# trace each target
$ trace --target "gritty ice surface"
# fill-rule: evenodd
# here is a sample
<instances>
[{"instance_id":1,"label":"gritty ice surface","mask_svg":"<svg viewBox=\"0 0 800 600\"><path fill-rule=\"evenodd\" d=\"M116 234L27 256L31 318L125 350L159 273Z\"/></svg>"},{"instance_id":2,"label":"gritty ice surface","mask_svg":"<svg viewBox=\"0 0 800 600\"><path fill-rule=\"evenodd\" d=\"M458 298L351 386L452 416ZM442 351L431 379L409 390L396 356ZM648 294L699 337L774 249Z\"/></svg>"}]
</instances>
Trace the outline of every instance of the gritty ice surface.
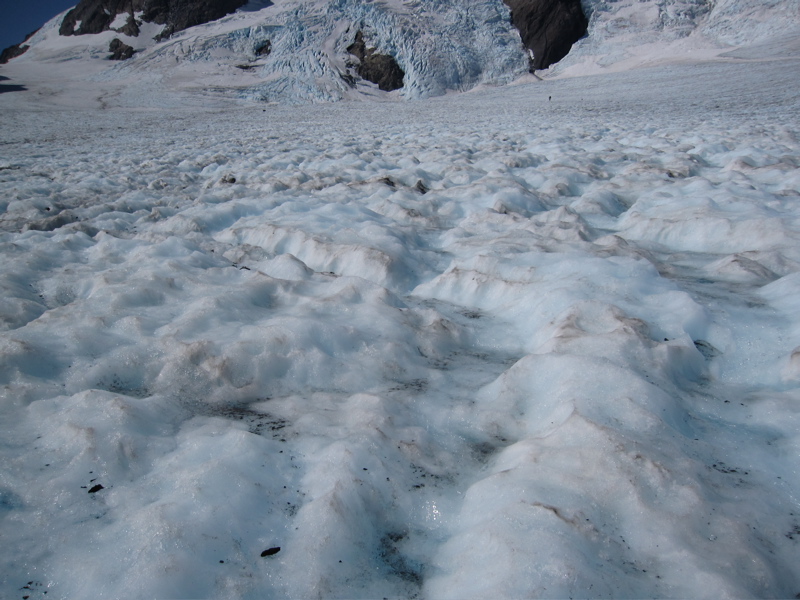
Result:
<instances>
[{"instance_id":1,"label":"gritty ice surface","mask_svg":"<svg viewBox=\"0 0 800 600\"><path fill-rule=\"evenodd\" d=\"M0 597L9 598L250 598L793 597L800 592L800 162L798 61L787 59L691 65L541 82L417 102L282 106L155 110L41 110L5 93L0 157Z\"/></svg>"}]
</instances>

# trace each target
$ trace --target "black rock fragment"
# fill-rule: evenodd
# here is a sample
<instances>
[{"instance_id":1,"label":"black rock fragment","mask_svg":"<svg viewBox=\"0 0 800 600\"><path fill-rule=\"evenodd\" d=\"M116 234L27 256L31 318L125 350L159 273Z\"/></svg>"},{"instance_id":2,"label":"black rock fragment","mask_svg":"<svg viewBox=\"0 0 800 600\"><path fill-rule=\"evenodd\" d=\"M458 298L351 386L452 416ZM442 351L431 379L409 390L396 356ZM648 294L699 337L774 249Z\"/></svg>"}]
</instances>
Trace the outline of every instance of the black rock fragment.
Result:
<instances>
[{"instance_id":1,"label":"black rock fragment","mask_svg":"<svg viewBox=\"0 0 800 600\"><path fill-rule=\"evenodd\" d=\"M271 48L272 48L270 39L262 43L257 47L255 49L255 56L268 56L271 52Z\"/></svg>"},{"instance_id":2,"label":"black rock fragment","mask_svg":"<svg viewBox=\"0 0 800 600\"><path fill-rule=\"evenodd\" d=\"M274 547L263 551L261 554L261 557L265 557L272 556L280 552L281 548L279 547Z\"/></svg>"},{"instance_id":3,"label":"black rock fragment","mask_svg":"<svg viewBox=\"0 0 800 600\"><path fill-rule=\"evenodd\" d=\"M362 32L358 31L352 44L348 46L347 51L358 58L360 62L356 67L356 71L360 77L378 85L379 89L386 91L392 91L403 87L405 73L392 56L375 53L375 48L367 48Z\"/></svg>"},{"instance_id":4,"label":"black rock fragment","mask_svg":"<svg viewBox=\"0 0 800 600\"><path fill-rule=\"evenodd\" d=\"M109 50L112 54L107 58L110 60L114 60L118 61L130 59L134 55L135 51L134 48L124 43L118 38L114 38L109 45Z\"/></svg>"}]
</instances>

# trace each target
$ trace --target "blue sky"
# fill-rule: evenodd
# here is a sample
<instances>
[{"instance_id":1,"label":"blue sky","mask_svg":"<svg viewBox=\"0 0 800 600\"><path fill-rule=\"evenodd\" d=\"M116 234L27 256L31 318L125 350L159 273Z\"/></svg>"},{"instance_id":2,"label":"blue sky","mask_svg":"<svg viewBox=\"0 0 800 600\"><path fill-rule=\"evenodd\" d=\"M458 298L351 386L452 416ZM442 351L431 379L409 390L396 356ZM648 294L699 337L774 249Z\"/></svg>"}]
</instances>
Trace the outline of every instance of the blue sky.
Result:
<instances>
[{"instance_id":1,"label":"blue sky","mask_svg":"<svg viewBox=\"0 0 800 600\"><path fill-rule=\"evenodd\" d=\"M12 0L0 0L0 50L22 41L26 34L37 29L54 16L77 4L79 0L34 0L30 1Z\"/></svg>"}]
</instances>

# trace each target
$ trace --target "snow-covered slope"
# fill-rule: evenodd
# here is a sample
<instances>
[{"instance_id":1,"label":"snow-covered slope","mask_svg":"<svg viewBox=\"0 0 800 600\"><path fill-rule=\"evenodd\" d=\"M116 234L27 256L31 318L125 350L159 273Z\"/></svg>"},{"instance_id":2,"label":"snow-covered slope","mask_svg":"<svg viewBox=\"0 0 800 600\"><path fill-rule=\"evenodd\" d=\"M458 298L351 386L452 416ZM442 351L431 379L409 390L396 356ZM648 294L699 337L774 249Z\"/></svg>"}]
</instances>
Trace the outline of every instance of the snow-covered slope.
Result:
<instances>
[{"instance_id":1,"label":"snow-covered slope","mask_svg":"<svg viewBox=\"0 0 800 600\"><path fill-rule=\"evenodd\" d=\"M529 64L518 34L509 21L509 11L501 0L393 0L369 2L358 0L285 0L276 3L252 2L236 13L215 22L187 29L157 44L154 39L164 26L143 23L136 38L113 31L92 35L62 37L57 34L63 14L51 21L28 42L30 50L2 69L21 84L46 88L37 98L84 90L102 105L157 106L186 103L185 92L245 99L297 103L355 98L424 98L481 86L509 83L525 75ZM539 76L577 75L606 70L623 70L657 63L709 59L743 47L772 43L764 52L770 54L800 39L800 17L796 1L710 0L584 0L584 10L590 15L589 34L575 45L569 56ZM361 30L369 46L394 57L406 74L403 89L387 95L365 81L352 86L354 57L345 50ZM139 51L132 59L119 63L107 61L109 44L115 37ZM266 56L256 52L268 40L272 51Z\"/></svg>"},{"instance_id":2,"label":"snow-covered slope","mask_svg":"<svg viewBox=\"0 0 800 600\"><path fill-rule=\"evenodd\" d=\"M585 10L590 16L589 33L564 60L551 68L553 75L577 75L627 69L673 62L681 63L712 59L737 48L770 45L772 55L781 55L786 46L796 46L800 37L800 8L797 3L780 0L755 1L745 0L583 0Z\"/></svg>"}]
</instances>

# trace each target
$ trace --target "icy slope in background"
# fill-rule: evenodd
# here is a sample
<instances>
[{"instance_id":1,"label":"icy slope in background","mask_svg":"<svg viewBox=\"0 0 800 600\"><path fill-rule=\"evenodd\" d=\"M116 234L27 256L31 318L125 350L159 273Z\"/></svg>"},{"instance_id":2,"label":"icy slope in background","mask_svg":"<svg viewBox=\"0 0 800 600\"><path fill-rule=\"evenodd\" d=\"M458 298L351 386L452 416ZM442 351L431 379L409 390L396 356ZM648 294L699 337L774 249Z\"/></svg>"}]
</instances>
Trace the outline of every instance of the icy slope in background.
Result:
<instances>
[{"instance_id":1,"label":"icy slope in background","mask_svg":"<svg viewBox=\"0 0 800 600\"><path fill-rule=\"evenodd\" d=\"M575 45L567 57L549 69L551 75L579 75L607 70L625 70L645 65L676 62L680 63L713 58L734 47L762 46L773 43L768 56L782 55L786 45L796 45L800 34L800 11L796 2L781 0L583 0L584 9L590 19L588 36Z\"/></svg>"},{"instance_id":2,"label":"icy slope in background","mask_svg":"<svg viewBox=\"0 0 800 600\"><path fill-rule=\"evenodd\" d=\"M397 0L374 2L355 0L283 0L265 8L266 2L252 2L239 12L214 22L187 29L158 44L153 41L163 26L142 23L140 36L132 37L111 30L97 35L58 36L63 14L50 22L28 42L31 50L3 67L3 73L56 104L80 96L79 107L93 101L99 106L181 106L194 101L186 92L207 102L210 96L287 103L331 101L347 98L416 99L472 89L477 86L504 84L525 76L529 63L518 33L509 22L509 9L499 0ZM800 31L800 12L795 1L711 0L584 0L584 10L590 17L589 34L575 45L567 57L540 75L545 77L579 75L607 70L625 70L650 64L716 58L743 47L758 45L761 59L786 54L786 47L797 48ZM360 29L368 45L395 58L405 73L405 87L389 95L362 81L352 88L354 57L346 51ZM139 51L132 59L121 63L108 61L110 43L115 37ZM256 52L269 40L271 51L266 57Z\"/></svg>"},{"instance_id":3,"label":"icy slope in background","mask_svg":"<svg viewBox=\"0 0 800 600\"><path fill-rule=\"evenodd\" d=\"M296 110L280 106L171 111L15 110L13 93L0 96L5 115L0 160L0 532L0 596L7 598L213 598L794 597L800 590L799 386L800 374L800 152L797 60L637 70L595 78L565 79L411 103L343 103Z\"/></svg>"},{"instance_id":4,"label":"icy slope in background","mask_svg":"<svg viewBox=\"0 0 800 600\"><path fill-rule=\"evenodd\" d=\"M61 16L52 21L30 41L31 49L9 67L22 78L31 76L31 70L49 65L42 75L61 80L60 68L72 69L68 61L78 58L84 63L91 57L96 74L87 82L85 74L73 73L85 86L101 89L105 86L126 90L115 102L127 105L148 103L153 94L186 89L197 92L218 91L243 98L287 102L327 101L364 95L383 97L374 85L362 83L354 89L346 79L356 73L350 64L356 59L346 51L360 29L369 47L394 57L406 73L402 97L417 98L443 94L449 90L467 90L479 84L506 84L526 72L527 58L516 31L509 22L508 9L498 0L473 0L464 3L451 0L424 0L385 2L299 0L282 2L259 10L244 10L209 24L193 27L155 45L152 39L162 27L143 25L141 34L135 38L111 31L100 34L64 37L57 34ZM132 60L114 64L101 60L108 56L108 44L116 37L139 51ZM269 56L258 56L255 51L268 40L272 47Z\"/></svg>"}]
</instances>

